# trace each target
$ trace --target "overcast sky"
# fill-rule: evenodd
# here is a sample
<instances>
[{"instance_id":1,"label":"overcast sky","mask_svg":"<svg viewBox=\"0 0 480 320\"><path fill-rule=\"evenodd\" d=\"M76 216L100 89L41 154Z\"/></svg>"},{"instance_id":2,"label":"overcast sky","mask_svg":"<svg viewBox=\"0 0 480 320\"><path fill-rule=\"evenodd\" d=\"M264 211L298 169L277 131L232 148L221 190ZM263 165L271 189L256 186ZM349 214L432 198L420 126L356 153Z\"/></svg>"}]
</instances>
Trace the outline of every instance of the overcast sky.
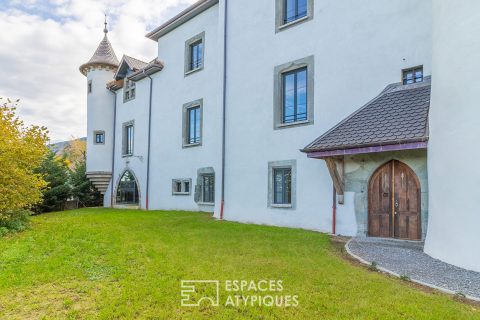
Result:
<instances>
[{"instance_id":1,"label":"overcast sky","mask_svg":"<svg viewBox=\"0 0 480 320\"><path fill-rule=\"evenodd\" d=\"M73 137L81 137L86 135L86 79L78 70L79 66L90 59L103 36L103 26L104 12L108 13L109 37L119 60L124 53L149 62L156 54L156 43L144 37L146 33L196 1L196 0L16 0L9 1L0 0L0 97L20 98L19 115L29 124L36 124L48 127L52 141L67 140Z\"/></svg>"}]
</instances>

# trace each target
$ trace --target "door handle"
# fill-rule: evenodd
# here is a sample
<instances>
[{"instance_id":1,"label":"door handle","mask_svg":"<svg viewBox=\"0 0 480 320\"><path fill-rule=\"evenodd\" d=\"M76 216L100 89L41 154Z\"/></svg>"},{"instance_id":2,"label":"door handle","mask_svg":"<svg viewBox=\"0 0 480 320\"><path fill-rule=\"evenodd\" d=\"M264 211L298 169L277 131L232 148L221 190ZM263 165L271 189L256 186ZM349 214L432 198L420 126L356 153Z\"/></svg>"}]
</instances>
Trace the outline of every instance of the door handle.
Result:
<instances>
[{"instance_id":1,"label":"door handle","mask_svg":"<svg viewBox=\"0 0 480 320\"><path fill-rule=\"evenodd\" d=\"M399 203L398 200L395 200L394 204L395 208L398 208L399 207Z\"/></svg>"}]
</instances>

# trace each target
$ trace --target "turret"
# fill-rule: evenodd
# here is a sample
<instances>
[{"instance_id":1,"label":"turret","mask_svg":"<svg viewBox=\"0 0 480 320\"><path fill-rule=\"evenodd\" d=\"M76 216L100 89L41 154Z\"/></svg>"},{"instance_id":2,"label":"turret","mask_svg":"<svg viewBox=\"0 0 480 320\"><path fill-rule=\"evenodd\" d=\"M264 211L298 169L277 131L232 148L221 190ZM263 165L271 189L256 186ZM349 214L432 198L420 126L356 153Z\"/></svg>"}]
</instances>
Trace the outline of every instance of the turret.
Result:
<instances>
[{"instance_id":1,"label":"turret","mask_svg":"<svg viewBox=\"0 0 480 320\"><path fill-rule=\"evenodd\" d=\"M107 35L108 31L106 22L105 20L104 36L94 54L88 62L80 66L80 72L87 77L87 168L87 175L97 189L102 193L106 192L112 176L112 166L114 122L115 94L110 91L106 88L106 84L113 80L116 71L118 67L119 62L109 41Z\"/></svg>"}]
</instances>

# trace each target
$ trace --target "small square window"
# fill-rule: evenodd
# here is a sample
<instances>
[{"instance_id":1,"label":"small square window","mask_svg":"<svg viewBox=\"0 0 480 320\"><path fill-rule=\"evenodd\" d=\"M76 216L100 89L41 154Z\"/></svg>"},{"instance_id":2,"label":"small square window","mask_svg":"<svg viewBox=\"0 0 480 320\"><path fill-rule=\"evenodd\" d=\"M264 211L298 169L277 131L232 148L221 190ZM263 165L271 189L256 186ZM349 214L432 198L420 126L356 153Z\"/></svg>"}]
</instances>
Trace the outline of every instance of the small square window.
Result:
<instances>
[{"instance_id":1,"label":"small square window","mask_svg":"<svg viewBox=\"0 0 480 320\"><path fill-rule=\"evenodd\" d=\"M173 179L172 182L172 194L175 195L189 195L190 193L190 189L191 179Z\"/></svg>"},{"instance_id":2,"label":"small square window","mask_svg":"<svg viewBox=\"0 0 480 320\"><path fill-rule=\"evenodd\" d=\"M104 131L95 131L94 134L94 144L104 144L105 142L105 135Z\"/></svg>"},{"instance_id":3,"label":"small square window","mask_svg":"<svg viewBox=\"0 0 480 320\"><path fill-rule=\"evenodd\" d=\"M423 66L413 68L405 69L402 72L402 81L404 85L416 83L423 82Z\"/></svg>"}]
</instances>

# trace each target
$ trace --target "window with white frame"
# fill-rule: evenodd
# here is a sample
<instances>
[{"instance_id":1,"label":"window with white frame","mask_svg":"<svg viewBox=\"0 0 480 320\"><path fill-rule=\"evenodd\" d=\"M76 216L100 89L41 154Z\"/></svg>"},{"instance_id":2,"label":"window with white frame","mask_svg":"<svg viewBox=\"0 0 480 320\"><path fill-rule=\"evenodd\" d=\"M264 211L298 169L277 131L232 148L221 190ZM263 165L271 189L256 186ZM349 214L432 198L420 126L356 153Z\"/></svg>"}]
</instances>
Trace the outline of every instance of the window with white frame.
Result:
<instances>
[{"instance_id":1,"label":"window with white frame","mask_svg":"<svg viewBox=\"0 0 480 320\"><path fill-rule=\"evenodd\" d=\"M126 78L124 80L124 102L126 102L135 99L136 91L136 86L135 82Z\"/></svg>"},{"instance_id":2,"label":"window with white frame","mask_svg":"<svg viewBox=\"0 0 480 320\"><path fill-rule=\"evenodd\" d=\"M423 77L424 79L423 72L423 66L420 66L416 67L402 70L402 80L404 85L409 84L417 83L419 82L423 82Z\"/></svg>"},{"instance_id":3,"label":"window with white frame","mask_svg":"<svg viewBox=\"0 0 480 320\"><path fill-rule=\"evenodd\" d=\"M173 179L172 182L172 194L175 195L190 195L191 191L191 179Z\"/></svg>"}]
</instances>

